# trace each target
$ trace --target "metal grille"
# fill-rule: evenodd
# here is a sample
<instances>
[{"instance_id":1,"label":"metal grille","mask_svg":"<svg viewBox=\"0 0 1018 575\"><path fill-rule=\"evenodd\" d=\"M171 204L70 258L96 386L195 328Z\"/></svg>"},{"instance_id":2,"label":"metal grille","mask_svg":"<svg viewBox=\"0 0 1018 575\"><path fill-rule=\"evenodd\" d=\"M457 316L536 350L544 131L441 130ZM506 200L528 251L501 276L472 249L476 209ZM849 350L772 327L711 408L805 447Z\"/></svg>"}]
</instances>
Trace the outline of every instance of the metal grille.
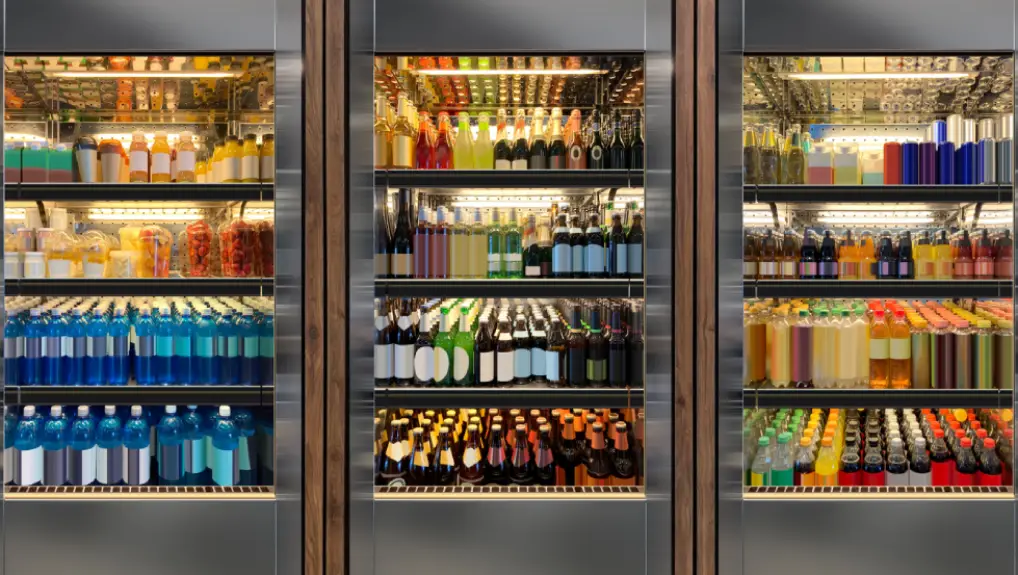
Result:
<instances>
[{"instance_id":1,"label":"metal grille","mask_svg":"<svg viewBox=\"0 0 1018 575\"><path fill-rule=\"evenodd\" d=\"M265 496L274 494L273 488L268 486L235 486L231 487L211 486L6 486L4 490L5 496L14 497L22 496L36 498L78 496L86 497L95 496L117 497L122 496L161 496L178 498L203 497Z\"/></svg>"},{"instance_id":2,"label":"metal grille","mask_svg":"<svg viewBox=\"0 0 1018 575\"><path fill-rule=\"evenodd\" d=\"M465 485L461 486L389 486L376 488L376 493L381 494L418 495L424 496L439 495L551 495L589 495L593 496L628 495L640 495L644 492L642 487L625 486L608 486L604 487L584 486L524 486L512 485L508 486L492 485L480 486Z\"/></svg>"},{"instance_id":3,"label":"metal grille","mask_svg":"<svg viewBox=\"0 0 1018 575\"><path fill-rule=\"evenodd\" d=\"M746 488L746 494L787 495L843 495L847 494L870 495L978 495L1011 494L1011 488L1003 486L821 486L768 486L764 487L754 486Z\"/></svg>"}]
</instances>

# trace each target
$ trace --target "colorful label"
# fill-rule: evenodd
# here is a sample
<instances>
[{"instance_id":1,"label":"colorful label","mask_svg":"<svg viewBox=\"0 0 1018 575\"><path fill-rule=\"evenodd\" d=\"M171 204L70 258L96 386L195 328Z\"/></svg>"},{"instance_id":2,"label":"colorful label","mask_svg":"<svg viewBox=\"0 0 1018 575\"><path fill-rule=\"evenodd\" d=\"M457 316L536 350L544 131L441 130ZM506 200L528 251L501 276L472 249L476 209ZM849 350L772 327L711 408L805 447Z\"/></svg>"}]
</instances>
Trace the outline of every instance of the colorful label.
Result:
<instances>
[{"instance_id":1,"label":"colorful label","mask_svg":"<svg viewBox=\"0 0 1018 575\"><path fill-rule=\"evenodd\" d=\"M890 354L890 340L886 338L881 339L870 339L870 359L884 360L889 358Z\"/></svg>"},{"instance_id":2,"label":"colorful label","mask_svg":"<svg viewBox=\"0 0 1018 575\"><path fill-rule=\"evenodd\" d=\"M394 373L396 378L401 379L410 379L414 377L415 360L414 353L414 344L408 345L394 345Z\"/></svg>"},{"instance_id":3,"label":"colorful label","mask_svg":"<svg viewBox=\"0 0 1018 575\"><path fill-rule=\"evenodd\" d=\"M112 351L113 356L120 357L125 357L129 354L128 336L118 336L116 337L112 337L112 344L110 348Z\"/></svg>"},{"instance_id":4,"label":"colorful label","mask_svg":"<svg viewBox=\"0 0 1018 575\"><path fill-rule=\"evenodd\" d=\"M412 254L391 254L391 266L390 273L397 276L411 276L413 272L413 258Z\"/></svg>"},{"instance_id":5,"label":"colorful label","mask_svg":"<svg viewBox=\"0 0 1018 575\"><path fill-rule=\"evenodd\" d=\"M751 472L750 477L750 486L767 486L769 483L769 479L768 474L763 474Z\"/></svg>"},{"instance_id":6,"label":"colorful label","mask_svg":"<svg viewBox=\"0 0 1018 575\"><path fill-rule=\"evenodd\" d=\"M155 355L159 357L172 357L173 353L173 336L157 336L155 339Z\"/></svg>"},{"instance_id":7,"label":"colorful label","mask_svg":"<svg viewBox=\"0 0 1018 575\"><path fill-rule=\"evenodd\" d=\"M816 262L799 262L799 274L804 277L815 277L818 272L818 266Z\"/></svg>"},{"instance_id":8,"label":"colorful label","mask_svg":"<svg viewBox=\"0 0 1018 575\"><path fill-rule=\"evenodd\" d=\"M603 359L597 360L588 358L586 361L587 380L591 382L604 382L607 378L607 360Z\"/></svg>"},{"instance_id":9,"label":"colorful label","mask_svg":"<svg viewBox=\"0 0 1018 575\"><path fill-rule=\"evenodd\" d=\"M479 354L479 363L478 367L479 373L479 382L483 384L489 384L495 381L495 352L491 351L489 352L483 352Z\"/></svg>"},{"instance_id":10,"label":"colorful label","mask_svg":"<svg viewBox=\"0 0 1018 575\"><path fill-rule=\"evenodd\" d=\"M261 181L268 182L274 181L274 155L269 156L261 156L260 161L261 161L260 174Z\"/></svg>"},{"instance_id":11,"label":"colorful label","mask_svg":"<svg viewBox=\"0 0 1018 575\"><path fill-rule=\"evenodd\" d=\"M160 479L170 481L179 481L183 478L184 470L183 450L181 445L160 445L158 454L159 460L158 466Z\"/></svg>"},{"instance_id":12,"label":"colorful label","mask_svg":"<svg viewBox=\"0 0 1018 575\"><path fill-rule=\"evenodd\" d=\"M825 475L818 473L814 473L814 486L835 486L837 482L836 481L836 474Z\"/></svg>"},{"instance_id":13,"label":"colorful label","mask_svg":"<svg viewBox=\"0 0 1018 575\"><path fill-rule=\"evenodd\" d=\"M628 273L632 276L639 276L643 274L643 243L638 244L627 244L627 253L628 251L627 262ZM794 274L794 262L792 271Z\"/></svg>"},{"instance_id":14,"label":"colorful label","mask_svg":"<svg viewBox=\"0 0 1018 575\"><path fill-rule=\"evenodd\" d=\"M259 338L259 356L270 358L274 357L274 336L264 336Z\"/></svg>"},{"instance_id":15,"label":"colorful label","mask_svg":"<svg viewBox=\"0 0 1018 575\"><path fill-rule=\"evenodd\" d=\"M223 486L233 486L239 484L239 476L240 472L239 461L236 451L214 448L214 460L212 472L213 481L216 485Z\"/></svg>"},{"instance_id":16,"label":"colorful label","mask_svg":"<svg viewBox=\"0 0 1018 575\"><path fill-rule=\"evenodd\" d=\"M758 265L759 275L762 277L773 277L777 276L778 272L778 267L777 262L773 261L761 261Z\"/></svg>"},{"instance_id":17,"label":"colorful label","mask_svg":"<svg viewBox=\"0 0 1018 575\"><path fill-rule=\"evenodd\" d=\"M604 274L604 247L600 245L587 245L585 251L586 252L584 271L589 274Z\"/></svg>"},{"instance_id":18,"label":"colorful label","mask_svg":"<svg viewBox=\"0 0 1018 575\"><path fill-rule=\"evenodd\" d=\"M508 351L506 352L498 352L496 364L497 368L497 381L500 383L507 383L512 381L514 376L514 351Z\"/></svg>"},{"instance_id":19,"label":"colorful label","mask_svg":"<svg viewBox=\"0 0 1018 575\"><path fill-rule=\"evenodd\" d=\"M838 278L838 266L837 262L819 262L818 273L821 278Z\"/></svg>"}]
</instances>

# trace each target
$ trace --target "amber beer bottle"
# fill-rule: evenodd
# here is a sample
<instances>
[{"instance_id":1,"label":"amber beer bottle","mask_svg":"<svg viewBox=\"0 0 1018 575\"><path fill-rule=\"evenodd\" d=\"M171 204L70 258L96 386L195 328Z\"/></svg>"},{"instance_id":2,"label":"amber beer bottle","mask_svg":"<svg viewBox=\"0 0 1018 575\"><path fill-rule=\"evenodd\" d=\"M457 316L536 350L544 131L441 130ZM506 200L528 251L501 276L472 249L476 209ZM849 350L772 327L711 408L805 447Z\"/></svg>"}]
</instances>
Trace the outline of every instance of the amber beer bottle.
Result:
<instances>
[{"instance_id":1,"label":"amber beer bottle","mask_svg":"<svg viewBox=\"0 0 1018 575\"><path fill-rule=\"evenodd\" d=\"M460 484L483 484L486 476L485 470L486 468L485 461L480 443L479 431L476 425L468 425L461 460L461 464L458 474Z\"/></svg>"},{"instance_id":2,"label":"amber beer bottle","mask_svg":"<svg viewBox=\"0 0 1018 575\"><path fill-rule=\"evenodd\" d=\"M614 449L611 460L612 468L611 486L637 486L637 471L638 467L635 455L629 444L629 437L626 422L619 421L615 425L615 436Z\"/></svg>"},{"instance_id":3,"label":"amber beer bottle","mask_svg":"<svg viewBox=\"0 0 1018 575\"><path fill-rule=\"evenodd\" d=\"M551 431L551 425L544 424L540 426L538 439L534 451L534 462L536 483L543 486L551 486L556 484L557 476L557 468L555 460L555 456L552 448Z\"/></svg>"},{"instance_id":4,"label":"amber beer bottle","mask_svg":"<svg viewBox=\"0 0 1018 575\"><path fill-rule=\"evenodd\" d=\"M455 485L457 478L458 467L453 450L449 427L445 426L439 427L438 442L432 464L432 472L433 484L442 486Z\"/></svg>"},{"instance_id":5,"label":"amber beer bottle","mask_svg":"<svg viewBox=\"0 0 1018 575\"><path fill-rule=\"evenodd\" d=\"M487 450L485 477L488 484L508 485L509 481L510 465L506 455L506 448L501 424L493 424L491 430L491 440Z\"/></svg>"},{"instance_id":6,"label":"amber beer bottle","mask_svg":"<svg viewBox=\"0 0 1018 575\"><path fill-rule=\"evenodd\" d=\"M432 479L430 462L424 440L424 431L422 427L417 427L412 430L413 439L407 474L407 483L410 485L432 485Z\"/></svg>"},{"instance_id":7,"label":"amber beer bottle","mask_svg":"<svg viewBox=\"0 0 1018 575\"><path fill-rule=\"evenodd\" d=\"M533 485L535 481L535 470L526 428L525 424L518 424L515 428L515 440L509 474L510 481L514 484L519 485Z\"/></svg>"},{"instance_id":8,"label":"amber beer bottle","mask_svg":"<svg viewBox=\"0 0 1018 575\"><path fill-rule=\"evenodd\" d=\"M591 426L592 430L590 444L590 454L586 463L587 485L594 486L606 486L610 485L612 470L612 464L608 457L604 437L604 426L599 423L595 423Z\"/></svg>"},{"instance_id":9,"label":"amber beer bottle","mask_svg":"<svg viewBox=\"0 0 1018 575\"><path fill-rule=\"evenodd\" d=\"M382 486L400 487L406 485L407 466L409 453L404 453L403 426L402 420L396 420L392 422L389 437L389 441L385 449L385 454L380 464L376 484Z\"/></svg>"},{"instance_id":10,"label":"amber beer bottle","mask_svg":"<svg viewBox=\"0 0 1018 575\"><path fill-rule=\"evenodd\" d=\"M556 485L573 486L578 485L576 474L578 468L582 460L582 451L576 440L573 415L565 414L561 442L555 461L557 467L556 474Z\"/></svg>"}]
</instances>

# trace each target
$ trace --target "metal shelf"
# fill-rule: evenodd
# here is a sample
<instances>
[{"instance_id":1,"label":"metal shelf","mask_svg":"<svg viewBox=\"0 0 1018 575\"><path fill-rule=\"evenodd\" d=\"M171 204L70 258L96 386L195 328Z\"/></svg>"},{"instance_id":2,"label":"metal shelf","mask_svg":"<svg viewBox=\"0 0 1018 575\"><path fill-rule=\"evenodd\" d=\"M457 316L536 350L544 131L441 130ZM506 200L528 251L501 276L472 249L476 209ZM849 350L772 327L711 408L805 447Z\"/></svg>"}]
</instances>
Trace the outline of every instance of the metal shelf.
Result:
<instances>
[{"instance_id":1,"label":"metal shelf","mask_svg":"<svg viewBox=\"0 0 1018 575\"><path fill-rule=\"evenodd\" d=\"M145 386L130 385L126 386L8 386L4 388L4 401L6 405L221 405L270 406L274 404L274 386Z\"/></svg>"},{"instance_id":2,"label":"metal shelf","mask_svg":"<svg viewBox=\"0 0 1018 575\"><path fill-rule=\"evenodd\" d=\"M1005 280L887 280L744 280L744 298L768 298L815 297L832 298L845 297L849 298L868 297L913 298L1011 298L1013 294L1011 281Z\"/></svg>"},{"instance_id":3,"label":"metal shelf","mask_svg":"<svg viewBox=\"0 0 1018 575\"><path fill-rule=\"evenodd\" d=\"M134 485L110 486L99 485L89 486L5 486L4 491L4 499L35 499L50 500L83 499L87 500L136 498L143 499L270 499L274 497L274 489L269 486L180 486Z\"/></svg>"},{"instance_id":4,"label":"metal shelf","mask_svg":"<svg viewBox=\"0 0 1018 575\"><path fill-rule=\"evenodd\" d=\"M393 188L642 188L644 184L644 170L508 170L375 170L375 185Z\"/></svg>"},{"instance_id":5,"label":"metal shelf","mask_svg":"<svg viewBox=\"0 0 1018 575\"><path fill-rule=\"evenodd\" d=\"M274 183L222 183L218 184L156 183L114 183L24 183L3 185L5 201L58 201L62 202L83 201L120 201L143 202L153 201L168 202L181 201L214 202L269 201L274 199Z\"/></svg>"},{"instance_id":6,"label":"metal shelf","mask_svg":"<svg viewBox=\"0 0 1018 575\"><path fill-rule=\"evenodd\" d=\"M1013 499L1011 486L822 486L746 486L744 493L744 499L784 499L869 498L876 497L914 499L959 498L974 499L987 499L1000 498Z\"/></svg>"},{"instance_id":7,"label":"metal shelf","mask_svg":"<svg viewBox=\"0 0 1018 575\"><path fill-rule=\"evenodd\" d=\"M584 486L494 485L460 485L458 486L380 486L375 488L374 496L376 500L431 498L466 498L477 499L522 496L529 498L558 498L567 497L607 499L614 498L642 498L644 493L642 486L606 486L602 487Z\"/></svg>"},{"instance_id":8,"label":"metal shelf","mask_svg":"<svg viewBox=\"0 0 1018 575\"><path fill-rule=\"evenodd\" d=\"M744 190L744 203L751 203L943 203L961 203L972 202L995 203L1012 203L1014 196L1013 187L1000 185L954 185L948 186L904 185L854 186L835 185L829 186L807 185L745 185Z\"/></svg>"},{"instance_id":9,"label":"metal shelf","mask_svg":"<svg viewBox=\"0 0 1018 575\"><path fill-rule=\"evenodd\" d=\"M1013 408L1014 398L1012 390L982 389L890 389L884 390L862 389L818 389L766 388L762 389L745 389L742 393L744 407L751 408L931 408Z\"/></svg>"},{"instance_id":10,"label":"metal shelf","mask_svg":"<svg viewBox=\"0 0 1018 575\"><path fill-rule=\"evenodd\" d=\"M428 408L464 408L481 407L504 408L531 408L535 409L569 407L602 408L638 408L644 406L644 389L588 388L554 388L531 386L519 386L506 388L381 388L374 390L374 403L376 408L391 407L423 409Z\"/></svg>"},{"instance_id":11,"label":"metal shelf","mask_svg":"<svg viewBox=\"0 0 1018 575\"><path fill-rule=\"evenodd\" d=\"M492 279L461 280L457 279L375 279L375 296L380 297L578 297L588 298L605 297L616 298L645 297L644 279L572 279L538 278L506 280Z\"/></svg>"},{"instance_id":12,"label":"metal shelf","mask_svg":"<svg viewBox=\"0 0 1018 575\"><path fill-rule=\"evenodd\" d=\"M214 296L270 296L274 292L273 278L161 278L159 279L9 279L4 282L6 296Z\"/></svg>"}]
</instances>

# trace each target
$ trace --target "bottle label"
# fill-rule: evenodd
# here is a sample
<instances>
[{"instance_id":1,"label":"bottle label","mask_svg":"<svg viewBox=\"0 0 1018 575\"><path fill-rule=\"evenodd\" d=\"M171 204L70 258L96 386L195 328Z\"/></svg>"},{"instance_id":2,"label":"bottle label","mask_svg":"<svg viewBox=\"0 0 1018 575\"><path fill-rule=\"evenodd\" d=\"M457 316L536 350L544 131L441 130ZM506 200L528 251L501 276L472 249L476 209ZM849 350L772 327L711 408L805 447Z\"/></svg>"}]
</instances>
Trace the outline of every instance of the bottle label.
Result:
<instances>
[{"instance_id":1,"label":"bottle label","mask_svg":"<svg viewBox=\"0 0 1018 575\"><path fill-rule=\"evenodd\" d=\"M96 337L86 337L86 353L87 357L102 358L107 355L107 338L103 336Z\"/></svg>"},{"instance_id":2,"label":"bottle label","mask_svg":"<svg viewBox=\"0 0 1018 575\"><path fill-rule=\"evenodd\" d=\"M185 473L192 474L202 473L206 468L205 439L194 439L184 440L182 444L183 451L182 455Z\"/></svg>"},{"instance_id":3,"label":"bottle label","mask_svg":"<svg viewBox=\"0 0 1018 575\"><path fill-rule=\"evenodd\" d=\"M159 357L172 357L173 353L173 336L155 336L155 355Z\"/></svg>"},{"instance_id":4,"label":"bottle label","mask_svg":"<svg viewBox=\"0 0 1018 575\"><path fill-rule=\"evenodd\" d=\"M435 373L434 358L434 348L430 346L423 346L416 350L414 358L414 372L415 378L418 382L429 383L433 381Z\"/></svg>"},{"instance_id":5,"label":"bottle label","mask_svg":"<svg viewBox=\"0 0 1018 575\"><path fill-rule=\"evenodd\" d=\"M376 253L374 257L374 272L376 277L383 277L390 274L390 254L382 253Z\"/></svg>"},{"instance_id":6,"label":"bottle label","mask_svg":"<svg viewBox=\"0 0 1018 575\"><path fill-rule=\"evenodd\" d=\"M97 447L96 458L96 470L98 483L104 485L116 485L124 482L124 476L123 459L124 453L122 445L114 448L109 448Z\"/></svg>"},{"instance_id":7,"label":"bottle label","mask_svg":"<svg viewBox=\"0 0 1018 575\"><path fill-rule=\"evenodd\" d=\"M112 345L111 347L113 356L118 357L127 357L129 353L128 336L117 336L112 338Z\"/></svg>"},{"instance_id":8,"label":"bottle label","mask_svg":"<svg viewBox=\"0 0 1018 575\"><path fill-rule=\"evenodd\" d=\"M572 254L571 247L567 244L557 244L553 246L552 255L552 269L553 273L571 273L572 269Z\"/></svg>"},{"instance_id":9,"label":"bottle label","mask_svg":"<svg viewBox=\"0 0 1018 575\"><path fill-rule=\"evenodd\" d=\"M390 274L397 276L411 276L413 273L413 258L412 254L391 254L391 259Z\"/></svg>"},{"instance_id":10,"label":"bottle label","mask_svg":"<svg viewBox=\"0 0 1018 575\"><path fill-rule=\"evenodd\" d=\"M467 378L469 372L471 358L466 349L459 347L454 348L453 376L455 381L461 381Z\"/></svg>"},{"instance_id":11,"label":"bottle label","mask_svg":"<svg viewBox=\"0 0 1018 575\"><path fill-rule=\"evenodd\" d=\"M585 269L585 257L584 259L585 251L584 246L576 245L571 247L572 256L571 259L571 266L573 274L583 273Z\"/></svg>"},{"instance_id":12,"label":"bottle label","mask_svg":"<svg viewBox=\"0 0 1018 575\"><path fill-rule=\"evenodd\" d=\"M239 459L235 450L229 450L214 448L214 461L212 471L214 484L221 486L233 486L240 484L240 472Z\"/></svg>"},{"instance_id":13,"label":"bottle label","mask_svg":"<svg viewBox=\"0 0 1018 575\"><path fill-rule=\"evenodd\" d=\"M228 358L234 358L239 356L239 338L236 336L230 336L226 338L225 354L224 355Z\"/></svg>"},{"instance_id":14,"label":"bottle label","mask_svg":"<svg viewBox=\"0 0 1018 575\"><path fill-rule=\"evenodd\" d=\"M603 156L603 149L599 146L595 146L590 149L590 159L592 164L601 161Z\"/></svg>"},{"instance_id":15,"label":"bottle label","mask_svg":"<svg viewBox=\"0 0 1018 575\"><path fill-rule=\"evenodd\" d=\"M468 447L464 449L462 464L465 467L472 467L481 461L481 454L479 448Z\"/></svg>"},{"instance_id":16,"label":"bottle label","mask_svg":"<svg viewBox=\"0 0 1018 575\"><path fill-rule=\"evenodd\" d=\"M541 265L533 266L529 265L525 267L524 272L525 277L541 277Z\"/></svg>"},{"instance_id":17,"label":"bottle label","mask_svg":"<svg viewBox=\"0 0 1018 575\"><path fill-rule=\"evenodd\" d=\"M259 338L259 355L264 358L274 358L274 336L263 336Z\"/></svg>"},{"instance_id":18,"label":"bottle label","mask_svg":"<svg viewBox=\"0 0 1018 575\"><path fill-rule=\"evenodd\" d=\"M870 339L870 359L885 360L889 358L890 354L890 340L886 338L882 339Z\"/></svg>"},{"instance_id":19,"label":"bottle label","mask_svg":"<svg viewBox=\"0 0 1018 575\"><path fill-rule=\"evenodd\" d=\"M211 336L199 336L195 338L196 342L195 350L198 357L205 358L210 358L214 357L214 338Z\"/></svg>"},{"instance_id":20,"label":"bottle label","mask_svg":"<svg viewBox=\"0 0 1018 575\"><path fill-rule=\"evenodd\" d=\"M258 156L252 155L247 155L242 157L241 170L241 179L245 181L258 181L259 177L259 160Z\"/></svg>"},{"instance_id":21,"label":"bottle label","mask_svg":"<svg viewBox=\"0 0 1018 575\"><path fill-rule=\"evenodd\" d=\"M74 357L74 338L68 336L64 336L60 338L60 357Z\"/></svg>"},{"instance_id":22,"label":"bottle label","mask_svg":"<svg viewBox=\"0 0 1018 575\"><path fill-rule=\"evenodd\" d=\"M389 379L393 377L394 366L393 368L394 345L390 344L374 345L374 375L375 379Z\"/></svg>"},{"instance_id":23,"label":"bottle label","mask_svg":"<svg viewBox=\"0 0 1018 575\"><path fill-rule=\"evenodd\" d=\"M137 343L137 355L143 357L152 357L154 353L154 336L139 336Z\"/></svg>"},{"instance_id":24,"label":"bottle label","mask_svg":"<svg viewBox=\"0 0 1018 575\"><path fill-rule=\"evenodd\" d=\"M192 354L191 337L173 337L174 346L173 355L180 357L190 357ZM247 338L255 340L255 354L257 357L257 338Z\"/></svg>"},{"instance_id":25,"label":"bottle label","mask_svg":"<svg viewBox=\"0 0 1018 575\"><path fill-rule=\"evenodd\" d=\"M522 269L522 254L516 253L505 253L505 263L506 273L519 273Z\"/></svg>"},{"instance_id":26,"label":"bottle label","mask_svg":"<svg viewBox=\"0 0 1018 575\"><path fill-rule=\"evenodd\" d=\"M819 276L822 278L829 278L836 279L838 276L838 267L837 262L819 262Z\"/></svg>"},{"instance_id":27,"label":"bottle label","mask_svg":"<svg viewBox=\"0 0 1018 575\"><path fill-rule=\"evenodd\" d=\"M497 253L488 253L488 272L497 274L501 272L501 254Z\"/></svg>"},{"instance_id":28,"label":"bottle label","mask_svg":"<svg viewBox=\"0 0 1018 575\"><path fill-rule=\"evenodd\" d=\"M496 364L497 368L497 381L500 383L508 383L513 381L514 373L514 351L497 352L497 360Z\"/></svg>"},{"instance_id":29,"label":"bottle label","mask_svg":"<svg viewBox=\"0 0 1018 575\"><path fill-rule=\"evenodd\" d=\"M768 478L767 474L763 474L754 472L751 472L750 477L751 478L750 485L753 486L765 486L769 484Z\"/></svg>"},{"instance_id":30,"label":"bottle label","mask_svg":"<svg viewBox=\"0 0 1018 575\"><path fill-rule=\"evenodd\" d=\"M549 158L550 165L549 166L550 169L566 169L566 159L564 155L551 155Z\"/></svg>"},{"instance_id":31,"label":"bottle label","mask_svg":"<svg viewBox=\"0 0 1018 575\"><path fill-rule=\"evenodd\" d=\"M262 155L260 158L260 179L264 182L270 182L274 181L274 155Z\"/></svg>"},{"instance_id":32,"label":"bottle label","mask_svg":"<svg viewBox=\"0 0 1018 575\"><path fill-rule=\"evenodd\" d=\"M19 485L28 486L40 484L43 480L44 458L43 448L41 446L30 450L19 450L17 454L16 465L14 472L15 484Z\"/></svg>"},{"instance_id":33,"label":"bottle label","mask_svg":"<svg viewBox=\"0 0 1018 575\"><path fill-rule=\"evenodd\" d=\"M531 349L518 349L514 351L514 368L513 366L514 376L518 379L529 379L531 376Z\"/></svg>"},{"instance_id":34,"label":"bottle label","mask_svg":"<svg viewBox=\"0 0 1018 575\"><path fill-rule=\"evenodd\" d=\"M643 272L643 243L638 244L627 244L628 259L627 257L628 274L632 276L642 276ZM793 274L794 272L794 262L793 264Z\"/></svg>"},{"instance_id":35,"label":"bottle label","mask_svg":"<svg viewBox=\"0 0 1018 575\"><path fill-rule=\"evenodd\" d=\"M782 278L797 278L798 263L794 261L782 261L780 265L781 272Z\"/></svg>"},{"instance_id":36,"label":"bottle label","mask_svg":"<svg viewBox=\"0 0 1018 575\"><path fill-rule=\"evenodd\" d=\"M29 359L37 359L45 357L45 347L43 343L44 338L25 338L25 357Z\"/></svg>"},{"instance_id":37,"label":"bottle label","mask_svg":"<svg viewBox=\"0 0 1018 575\"><path fill-rule=\"evenodd\" d=\"M607 378L607 359L602 359L598 360L587 358L586 364L587 380L593 383L598 382L604 382Z\"/></svg>"},{"instance_id":38,"label":"bottle label","mask_svg":"<svg viewBox=\"0 0 1018 575\"><path fill-rule=\"evenodd\" d=\"M240 157L225 157L221 162L221 173L223 182L235 182L240 180Z\"/></svg>"},{"instance_id":39,"label":"bottle label","mask_svg":"<svg viewBox=\"0 0 1018 575\"><path fill-rule=\"evenodd\" d=\"M490 384L494 382L495 376L495 352L492 351L488 352L481 352L479 355L479 363L478 367L479 373L479 382L482 384Z\"/></svg>"},{"instance_id":40,"label":"bottle label","mask_svg":"<svg viewBox=\"0 0 1018 575\"><path fill-rule=\"evenodd\" d=\"M818 273L818 264L815 262L799 262L799 272L800 276L805 277L815 277Z\"/></svg>"},{"instance_id":41,"label":"bottle label","mask_svg":"<svg viewBox=\"0 0 1018 575\"><path fill-rule=\"evenodd\" d=\"M43 483L46 485L64 485L67 481L67 461L68 455L66 447L60 449L52 450L44 449L44 472Z\"/></svg>"},{"instance_id":42,"label":"bottle label","mask_svg":"<svg viewBox=\"0 0 1018 575\"><path fill-rule=\"evenodd\" d=\"M586 246L585 268L584 271L589 274L604 274L604 247L600 245L590 245Z\"/></svg>"},{"instance_id":43,"label":"bottle label","mask_svg":"<svg viewBox=\"0 0 1018 575\"><path fill-rule=\"evenodd\" d=\"M778 272L778 267L777 262L773 261L760 261L758 264L758 272L761 277L776 277Z\"/></svg>"},{"instance_id":44,"label":"bottle label","mask_svg":"<svg viewBox=\"0 0 1018 575\"><path fill-rule=\"evenodd\" d=\"M160 481L164 480L169 481L180 481L183 477L184 470L182 445L161 445L159 447L159 460L158 465ZM246 437L239 440L244 441Z\"/></svg>"},{"instance_id":45,"label":"bottle label","mask_svg":"<svg viewBox=\"0 0 1018 575\"><path fill-rule=\"evenodd\" d=\"M903 360L911 359L911 339L904 339L892 338L890 340L889 349L890 359Z\"/></svg>"},{"instance_id":46,"label":"bottle label","mask_svg":"<svg viewBox=\"0 0 1018 575\"><path fill-rule=\"evenodd\" d=\"M541 154L537 154L531 156L529 164L529 169L533 170L540 169L548 169L547 161L546 157Z\"/></svg>"},{"instance_id":47,"label":"bottle label","mask_svg":"<svg viewBox=\"0 0 1018 575\"><path fill-rule=\"evenodd\" d=\"M150 447L151 446L147 445L138 449L124 447L126 466L126 484L131 485L147 485L150 481L151 458Z\"/></svg>"},{"instance_id":48,"label":"bottle label","mask_svg":"<svg viewBox=\"0 0 1018 575\"><path fill-rule=\"evenodd\" d=\"M528 170L527 159L515 159L512 161L511 168L513 170Z\"/></svg>"},{"instance_id":49,"label":"bottle label","mask_svg":"<svg viewBox=\"0 0 1018 575\"><path fill-rule=\"evenodd\" d=\"M626 244L615 244L615 265L614 274L619 275L628 274L628 250Z\"/></svg>"},{"instance_id":50,"label":"bottle label","mask_svg":"<svg viewBox=\"0 0 1018 575\"><path fill-rule=\"evenodd\" d=\"M130 161L129 159L130 172L134 172L145 173L146 179L149 171L149 156L148 151L130 151Z\"/></svg>"},{"instance_id":51,"label":"bottle label","mask_svg":"<svg viewBox=\"0 0 1018 575\"><path fill-rule=\"evenodd\" d=\"M194 151L177 151L177 166L178 172L195 172L196 156Z\"/></svg>"},{"instance_id":52,"label":"bottle label","mask_svg":"<svg viewBox=\"0 0 1018 575\"><path fill-rule=\"evenodd\" d=\"M547 351L544 353L545 357L545 374L547 379L551 382L558 382L561 378L559 367L560 357L560 352L556 351Z\"/></svg>"},{"instance_id":53,"label":"bottle label","mask_svg":"<svg viewBox=\"0 0 1018 575\"><path fill-rule=\"evenodd\" d=\"M394 345L394 374L397 379L410 379L414 377L414 345Z\"/></svg>"},{"instance_id":54,"label":"bottle label","mask_svg":"<svg viewBox=\"0 0 1018 575\"><path fill-rule=\"evenodd\" d=\"M507 159L495 159L494 166L496 170L509 170L513 169L512 162Z\"/></svg>"},{"instance_id":55,"label":"bottle label","mask_svg":"<svg viewBox=\"0 0 1018 575\"><path fill-rule=\"evenodd\" d=\"M250 358L257 358L259 355L259 338L256 336L248 336L240 339L243 346L241 357Z\"/></svg>"},{"instance_id":56,"label":"bottle label","mask_svg":"<svg viewBox=\"0 0 1018 575\"><path fill-rule=\"evenodd\" d=\"M434 349L435 379L436 383L441 382L448 378L450 371L452 358L450 358L447 350L436 346Z\"/></svg>"},{"instance_id":57,"label":"bottle label","mask_svg":"<svg viewBox=\"0 0 1018 575\"><path fill-rule=\"evenodd\" d=\"M171 171L171 167L170 154L166 153L152 153L152 167L151 171L152 175L170 175Z\"/></svg>"},{"instance_id":58,"label":"bottle label","mask_svg":"<svg viewBox=\"0 0 1018 575\"><path fill-rule=\"evenodd\" d=\"M47 358L57 358L61 356L61 352L60 337L46 337L44 344L42 357Z\"/></svg>"},{"instance_id":59,"label":"bottle label","mask_svg":"<svg viewBox=\"0 0 1018 575\"><path fill-rule=\"evenodd\" d=\"M545 377L546 373L546 364L547 362L546 357L547 353L546 350L535 347L531 349L531 372L533 376L541 377Z\"/></svg>"},{"instance_id":60,"label":"bottle label","mask_svg":"<svg viewBox=\"0 0 1018 575\"><path fill-rule=\"evenodd\" d=\"M771 484L775 486L793 486L794 480L792 467L784 470L772 470L771 475Z\"/></svg>"},{"instance_id":61,"label":"bottle label","mask_svg":"<svg viewBox=\"0 0 1018 575\"><path fill-rule=\"evenodd\" d=\"M836 472L829 475L826 475L818 473L814 473L814 486L836 486Z\"/></svg>"},{"instance_id":62,"label":"bottle label","mask_svg":"<svg viewBox=\"0 0 1018 575\"><path fill-rule=\"evenodd\" d=\"M25 354L24 344L26 339L18 337L10 337L8 338L4 338L4 344L3 348L4 352L4 357L9 359L23 357Z\"/></svg>"}]
</instances>

